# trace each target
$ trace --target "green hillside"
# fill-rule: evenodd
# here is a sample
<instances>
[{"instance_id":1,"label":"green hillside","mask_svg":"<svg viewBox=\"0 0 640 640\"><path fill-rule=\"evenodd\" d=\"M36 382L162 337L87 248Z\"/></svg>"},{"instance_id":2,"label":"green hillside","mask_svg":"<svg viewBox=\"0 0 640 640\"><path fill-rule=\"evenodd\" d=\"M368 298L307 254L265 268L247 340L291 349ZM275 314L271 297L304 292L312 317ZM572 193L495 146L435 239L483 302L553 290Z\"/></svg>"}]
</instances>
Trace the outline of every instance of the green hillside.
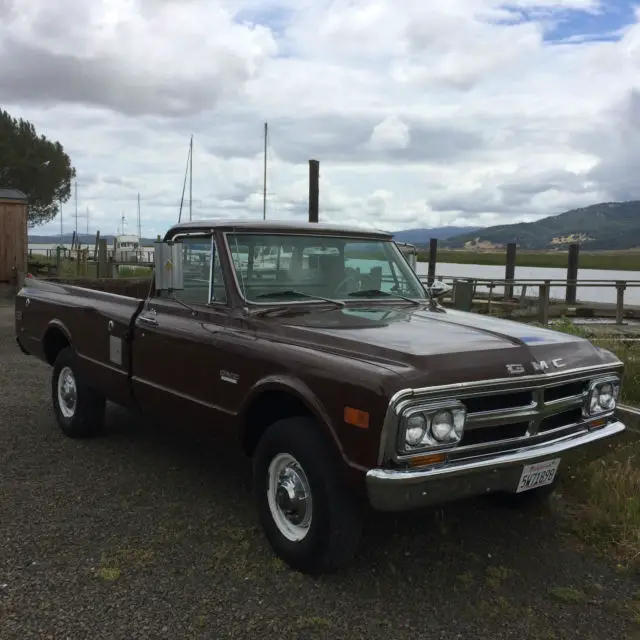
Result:
<instances>
[{"instance_id":1,"label":"green hillside","mask_svg":"<svg viewBox=\"0 0 640 640\"><path fill-rule=\"evenodd\" d=\"M566 249L569 244L577 242L586 250L614 250L640 248L640 200L627 202L602 203L569 211L542 219L535 222L495 226L448 238L442 245L452 248L495 248L504 246L510 242L515 242L523 249L541 250Z\"/></svg>"}]
</instances>

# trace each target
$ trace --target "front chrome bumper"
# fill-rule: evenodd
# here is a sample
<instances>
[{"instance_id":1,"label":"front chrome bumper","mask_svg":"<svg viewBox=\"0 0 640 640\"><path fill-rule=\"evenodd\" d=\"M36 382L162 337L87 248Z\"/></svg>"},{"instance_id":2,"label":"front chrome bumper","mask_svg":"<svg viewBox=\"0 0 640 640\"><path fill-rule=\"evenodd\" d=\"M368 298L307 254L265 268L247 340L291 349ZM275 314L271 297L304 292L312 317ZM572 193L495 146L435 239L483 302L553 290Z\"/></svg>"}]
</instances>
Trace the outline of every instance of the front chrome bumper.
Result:
<instances>
[{"instance_id":1,"label":"front chrome bumper","mask_svg":"<svg viewBox=\"0 0 640 640\"><path fill-rule=\"evenodd\" d=\"M625 425L618 420L600 428L571 435L551 442L523 448L491 457L442 464L431 468L415 469L389 469L377 468L369 470L365 476L369 501L373 508L383 511L403 511L495 492L515 492L523 469L524 465L546 461L557 457L561 458L558 474L562 473L566 463L577 458L591 459L601 457L612 438L625 431Z\"/></svg>"}]
</instances>

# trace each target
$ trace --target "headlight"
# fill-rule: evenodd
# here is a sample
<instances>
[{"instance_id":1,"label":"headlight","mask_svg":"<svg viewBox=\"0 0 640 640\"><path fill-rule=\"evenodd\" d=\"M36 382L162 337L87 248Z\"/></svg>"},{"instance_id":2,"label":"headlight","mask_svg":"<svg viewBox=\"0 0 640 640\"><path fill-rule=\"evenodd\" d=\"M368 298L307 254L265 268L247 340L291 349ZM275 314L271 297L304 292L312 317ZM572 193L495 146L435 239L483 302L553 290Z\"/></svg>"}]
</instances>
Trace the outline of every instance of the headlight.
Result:
<instances>
[{"instance_id":1,"label":"headlight","mask_svg":"<svg viewBox=\"0 0 640 640\"><path fill-rule=\"evenodd\" d=\"M433 403L407 409L401 418L399 448L402 452L407 453L428 449L454 445L460 442L463 436L466 417L466 408L460 401L439 401Z\"/></svg>"},{"instance_id":2,"label":"headlight","mask_svg":"<svg viewBox=\"0 0 640 640\"><path fill-rule=\"evenodd\" d=\"M620 382L619 378L606 378L608 379L595 380L591 383L584 408L584 415L591 416L597 415L615 410L620 391Z\"/></svg>"}]
</instances>

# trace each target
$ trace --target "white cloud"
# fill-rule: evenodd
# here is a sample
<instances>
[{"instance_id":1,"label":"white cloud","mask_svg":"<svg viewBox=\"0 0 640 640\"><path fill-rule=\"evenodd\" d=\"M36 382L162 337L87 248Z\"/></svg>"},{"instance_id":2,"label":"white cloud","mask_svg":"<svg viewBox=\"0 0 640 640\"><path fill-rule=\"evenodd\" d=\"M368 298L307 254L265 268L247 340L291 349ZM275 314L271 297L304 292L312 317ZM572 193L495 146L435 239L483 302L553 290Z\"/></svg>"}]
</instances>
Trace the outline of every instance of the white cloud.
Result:
<instances>
[{"instance_id":1,"label":"white cloud","mask_svg":"<svg viewBox=\"0 0 640 640\"><path fill-rule=\"evenodd\" d=\"M388 116L381 122L374 127L370 138L369 143L372 148L381 150L404 149L408 147L410 140L410 132L409 128L401 119L396 116Z\"/></svg>"},{"instance_id":2,"label":"white cloud","mask_svg":"<svg viewBox=\"0 0 640 640\"><path fill-rule=\"evenodd\" d=\"M81 0L6 0L0 38L0 82L3 106L15 116L31 119L38 131L61 142L77 167L80 210L89 207L92 231L114 232L123 211L133 223L137 191L141 193L144 234L159 234L177 220L189 139L194 132L194 215L198 217L262 217L262 127L269 121L268 217L306 217L308 158L321 160L320 219L392 229L449 224L490 224L532 219L602 200L640 197L634 171L639 162L640 46L639 13L615 41L595 41L570 31L574 44L548 42L549 29L565 28L576 9L598 16L608 5L593 0L450 0L444 3L418 3L408 0ZM36 232L59 230L56 220ZM68 229L72 200L64 206Z\"/></svg>"}]
</instances>

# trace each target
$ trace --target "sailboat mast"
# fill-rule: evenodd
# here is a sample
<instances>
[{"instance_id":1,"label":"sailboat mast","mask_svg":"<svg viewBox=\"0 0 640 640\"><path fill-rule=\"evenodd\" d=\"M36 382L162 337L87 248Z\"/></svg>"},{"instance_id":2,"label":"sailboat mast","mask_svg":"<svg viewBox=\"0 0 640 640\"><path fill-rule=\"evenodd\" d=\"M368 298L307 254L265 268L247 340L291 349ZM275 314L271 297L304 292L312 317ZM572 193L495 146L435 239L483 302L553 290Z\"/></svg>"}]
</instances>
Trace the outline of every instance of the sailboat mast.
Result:
<instances>
[{"instance_id":1,"label":"sailboat mast","mask_svg":"<svg viewBox=\"0 0 640 640\"><path fill-rule=\"evenodd\" d=\"M266 208L267 186L267 147L268 125L266 121L264 124L264 157L263 180L263 220L266 220Z\"/></svg>"},{"instance_id":2,"label":"sailboat mast","mask_svg":"<svg viewBox=\"0 0 640 640\"><path fill-rule=\"evenodd\" d=\"M189 220L192 221L192 195L193 173L193 135L192 133L190 144L190 185L189 190L190 188L189 211Z\"/></svg>"}]
</instances>

